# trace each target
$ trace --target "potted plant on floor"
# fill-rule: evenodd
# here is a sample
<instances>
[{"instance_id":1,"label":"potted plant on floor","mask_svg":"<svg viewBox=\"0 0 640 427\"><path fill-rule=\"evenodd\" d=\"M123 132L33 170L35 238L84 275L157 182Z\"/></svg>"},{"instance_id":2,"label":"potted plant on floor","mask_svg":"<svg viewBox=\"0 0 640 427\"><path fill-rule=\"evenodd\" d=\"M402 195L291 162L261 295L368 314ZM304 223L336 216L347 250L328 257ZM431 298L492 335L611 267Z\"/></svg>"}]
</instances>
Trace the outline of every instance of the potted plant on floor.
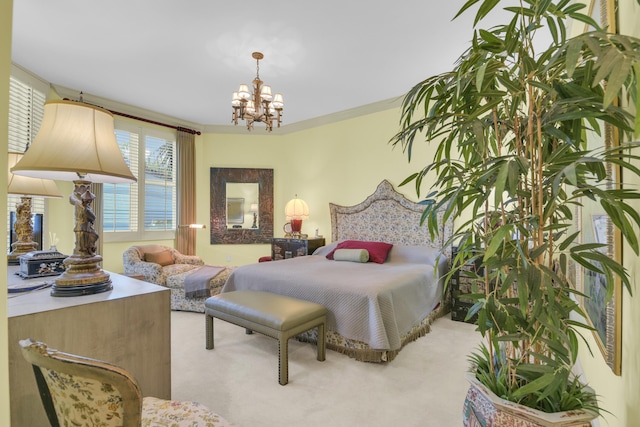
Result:
<instances>
[{"instance_id":1,"label":"potted plant on floor","mask_svg":"<svg viewBox=\"0 0 640 427\"><path fill-rule=\"evenodd\" d=\"M587 143L589 133L600 133L606 123L620 133L622 141L630 141L639 130L629 109L619 108L617 101L637 100L637 81L640 76L640 40L608 33L581 10L584 6L567 0L522 0L519 4L497 0L468 0L455 17L480 2L474 23L474 28L493 10L504 3L510 20L490 29L474 29L471 47L459 58L453 70L421 81L404 97L400 131L390 140L411 158L413 144L423 139L436 146L434 161L406 179L403 184L414 182L418 195L425 179L435 183L430 194L426 196L423 220L436 231L437 211L442 208L457 221L453 241L459 247L452 269L474 261L479 266L473 307L468 315L478 314L478 330L485 338L479 350L470 357L472 377L471 395L483 392L496 395L481 402L466 402L465 413L475 412L480 425L517 425L513 419L506 424L491 424L490 417L512 416L492 409L490 415L479 408L491 399L505 405L508 413L514 408L525 408L525 426L549 425L532 415L572 411L572 416L563 418L582 426L578 418L595 418L600 410L594 392L578 380L572 371L577 359L579 335L590 327L572 317L572 313L583 314L571 278L572 262L611 281L618 275L629 290L629 278L621 265L601 251L603 245L581 243L581 230L575 228L575 208L586 198L596 201L603 208L637 255L639 246L632 225L640 226L640 217L628 202L640 196L636 190L607 186L607 164L617 165L625 174L639 174L634 142L624 142L617 146L592 150ZM566 35L567 19L582 21L595 29L569 39ZM547 37L542 49L538 38L542 33Z\"/></svg>"}]
</instances>

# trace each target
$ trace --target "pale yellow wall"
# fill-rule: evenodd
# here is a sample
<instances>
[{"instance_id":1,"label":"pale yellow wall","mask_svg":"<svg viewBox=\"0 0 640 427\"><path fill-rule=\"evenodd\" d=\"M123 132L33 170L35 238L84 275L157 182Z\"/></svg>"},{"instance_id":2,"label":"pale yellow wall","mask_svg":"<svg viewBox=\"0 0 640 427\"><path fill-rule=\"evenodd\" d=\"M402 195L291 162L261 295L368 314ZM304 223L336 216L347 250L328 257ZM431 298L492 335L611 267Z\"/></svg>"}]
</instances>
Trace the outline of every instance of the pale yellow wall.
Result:
<instances>
[{"instance_id":1,"label":"pale yellow wall","mask_svg":"<svg viewBox=\"0 0 640 427\"><path fill-rule=\"evenodd\" d=\"M328 206L330 202L346 205L357 203L373 191L382 179L388 179L395 187L407 176L430 162L429 150L424 143L415 149L413 165L407 164L406 158L399 149L393 150L387 142L398 129L399 110L394 109L286 135L266 135L258 123L252 134L205 134L196 138L197 222L209 224L209 167L274 168L274 228L276 236L282 236L285 203L296 194L310 205L311 216L303 225L303 232L312 235L316 227L330 241L330 223ZM604 362L594 342L589 343L595 354L592 358L584 347L580 356L587 378L597 391L605 408L613 414L600 421L603 426L627 427L640 417L640 344L637 336L640 329L640 299L625 294L623 300L623 330L622 377L615 376ZM197 230L197 252L207 263L239 265L255 262L261 256L269 254L269 245L210 245L208 229ZM61 241L58 246L64 254L73 251L73 211L66 198L50 202L49 229L57 233ZM0 292L0 425L8 425L8 417L6 292ZM0 43L2 55L0 77L8 81L10 59L11 5L10 1L0 3ZM640 22L640 11L634 0L620 1L621 28L626 32L639 31L635 22ZM122 272L122 253L132 242L105 244L104 269ZM0 89L0 135L6 136L7 98L8 86L2 85ZM625 265L629 270L635 284L640 276L637 266L640 260L626 247ZM399 189L413 200L418 200L412 187ZM72 184L58 183L63 194L70 194ZM6 276L6 267L0 263L0 277ZM0 224L6 228L6 217ZM172 241L158 242L171 245Z\"/></svg>"},{"instance_id":2,"label":"pale yellow wall","mask_svg":"<svg viewBox=\"0 0 640 427\"><path fill-rule=\"evenodd\" d=\"M310 210L310 218L303 223L303 232L314 236L316 227L329 242L331 236L329 212L329 202L347 205L356 204L373 191L382 179L387 179L396 186L410 174L430 161L428 147L423 143L414 149L414 167L408 164L405 156L400 149L395 149L387 143L399 128L399 108L393 109L289 134L266 134L259 124L250 134L217 134L207 133L196 137L196 176L197 210L196 222L210 224L210 167L253 168L269 168L274 170L274 233L276 237L283 236L284 208L287 201L296 195L306 201ZM210 245L209 228L196 230L197 242L196 252L207 264L226 265L240 265L257 262L258 257L270 254L270 245ZM60 250L70 254L73 249L73 211L66 198L53 203L55 215L48 215L52 222L57 218L69 218L64 224L50 223L50 229L71 246L58 245ZM104 269L115 272L123 272L122 253L129 245L142 242L104 243ZM412 186L400 190L413 200L418 199ZM155 243L172 245L173 241L153 241ZM72 190L70 186L67 190L61 189L65 195Z\"/></svg>"},{"instance_id":3,"label":"pale yellow wall","mask_svg":"<svg viewBox=\"0 0 640 427\"><path fill-rule=\"evenodd\" d=\"M413 171L401 150L393 150L388 142L398 129L399 109L393 109L285 135L264 135L264 130L258 124L251 134L232 135L206 134L196 140L197 160L197 223L209 223L209 175L211 167L274 168L274 237L283 237L282 228L285 222L284 209L286 202L297 195L309 205L310 217L303 222L303 233L314 235L316 227L328 242L331 238L329 202L352 206L374 191L382 179L387 179L396 186ZM209 264L238 265L257 262L259 257L270 254L270 245L210 245L208 229L197 231L197 253ZM414 156L423 165L431 161L425 154L428 148L421 144L416 150ZM400 190L413 200L418 200L412 186Z\"/></svg>"},{"instance_id":4,"label":"pale yellow wall","mask_svg":"<svg viewBox=\"0 0 640 427\"><path fill-rule=\"evenodd\" d=\"M8 147L8 107L9 81L11 65L12 8L13 0L0 1L0 83L0 130L0 146ZM10 425L10 417L8 375L8 333L7 310L7 281L3 279L3 284L0 288L0 425L5 426ZM6 199L7 195L7 174L3 172L0 176L0 199ZM6 208L0 215L0 236L6 236L7 230ZM7 164L7 148L0 150L0 164ZM7 274L6 263L0 263L0 278L6 278Z\"/></svg>"},{"instance_id":5,"label":"pale yellow wall","mask_svg":"<svg viewBox=\"0 0 640 427\"><path fill-rule=\"evenodd\" d=\"M607 365L591 334L585 334L593 351L591 356L585 346L581 348L580 359L587 378L600 397L601 405L612 414L601 417L600 422L602 426L616 427L629 427L639 425L640 413L640 302L638 281L640 277L640 271L638 267L640 260L626 244L623 248L624 266L628 269L633 285L633 298L628 292L624 291L622 299L622 376L615 376ZM640 9L635 0L624 0L619 3L619 24L621 33L640 37ZM628 173L625 177L625 186L632 188L639 188L640 179ZM640 211L640 202L635 202L636 211Z\"/></svg>"}]
</instances>

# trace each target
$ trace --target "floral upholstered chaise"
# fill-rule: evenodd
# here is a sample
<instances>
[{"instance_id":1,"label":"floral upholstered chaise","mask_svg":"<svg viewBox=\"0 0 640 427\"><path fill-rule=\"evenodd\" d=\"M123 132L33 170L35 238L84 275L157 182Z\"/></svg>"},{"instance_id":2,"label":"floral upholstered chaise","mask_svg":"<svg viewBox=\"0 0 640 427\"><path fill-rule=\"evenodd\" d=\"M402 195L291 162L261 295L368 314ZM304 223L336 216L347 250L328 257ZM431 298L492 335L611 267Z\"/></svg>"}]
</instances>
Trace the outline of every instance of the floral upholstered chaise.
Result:
<instances>
[{"instance_id":1,"label":"floral upholstered chaise","mask_svg":"<svg viewBox=\"0 0 640 427\"><path fill-rule=\"evenodd\" d=\"M186 298L184 287L186 277L205 265L203 261L199 256L182 254L173 248L154 244L133 246L127 249L123 254L124 273L130 275L141 275L143 280L170 288L171 292L171 310L204 312L204 301L207 297L218 294L230 273L230 267L223 267L219 273L212 278L209 284L210 295L202 297Z\"/></svg>"}]
</instances>

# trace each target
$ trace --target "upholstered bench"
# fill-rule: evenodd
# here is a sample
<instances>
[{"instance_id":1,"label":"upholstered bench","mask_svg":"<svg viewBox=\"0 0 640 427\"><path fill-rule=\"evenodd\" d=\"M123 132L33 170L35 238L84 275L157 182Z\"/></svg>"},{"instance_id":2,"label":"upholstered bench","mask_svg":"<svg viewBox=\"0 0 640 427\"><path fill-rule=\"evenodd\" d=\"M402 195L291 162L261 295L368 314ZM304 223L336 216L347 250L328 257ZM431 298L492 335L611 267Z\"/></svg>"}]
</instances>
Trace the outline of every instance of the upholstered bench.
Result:
<instances>
[{"instance_id":1,"label":"upholstered bench","mask_svg":"<svg viewBox=\"0 0 640 427\"><path fill-rule=\"evenodd\" d=\"M325 338L326 310L324 306L311 302L271 293L247 290L222 293L205 300L206 330L206 349L214 349L214 332L213 321L214 317L245 328L248 333L255 331L279 340L279 383L285 386L288 382L288 339L316 327L318 328L317 361L325 361Z\"/></svg>"}]
</instances>

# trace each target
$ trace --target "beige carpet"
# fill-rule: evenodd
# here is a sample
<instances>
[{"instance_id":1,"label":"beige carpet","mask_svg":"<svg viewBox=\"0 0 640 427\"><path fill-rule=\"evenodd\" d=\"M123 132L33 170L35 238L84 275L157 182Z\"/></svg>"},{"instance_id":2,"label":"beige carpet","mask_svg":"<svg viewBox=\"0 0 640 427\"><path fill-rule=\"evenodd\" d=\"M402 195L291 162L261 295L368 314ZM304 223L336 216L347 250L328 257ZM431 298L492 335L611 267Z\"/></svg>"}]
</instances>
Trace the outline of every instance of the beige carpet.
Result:
<instances>
[{"instance_id":1,"label":"beige carpet","mask_svg":"<svg viewBox=\"0 0 640 427\"><path fill-rule=\"evenodd\" d=\"M259 334L246 335L244 329L215 319L215 350L205 350L204 314L185 312L172 312L172 399L199 401L240 427L332 426L452 427L461 425L461 412L468 385L464 378L468 354L477 347L479 336L473 325L451 321L448 315L433 324L431 333L406 346L394 360L387 364L362 363L328 350L325 362L316 361L316 346L289 340L289 383L285 387L278 384L277 341Z\"/></svg>"}]
</instances>

